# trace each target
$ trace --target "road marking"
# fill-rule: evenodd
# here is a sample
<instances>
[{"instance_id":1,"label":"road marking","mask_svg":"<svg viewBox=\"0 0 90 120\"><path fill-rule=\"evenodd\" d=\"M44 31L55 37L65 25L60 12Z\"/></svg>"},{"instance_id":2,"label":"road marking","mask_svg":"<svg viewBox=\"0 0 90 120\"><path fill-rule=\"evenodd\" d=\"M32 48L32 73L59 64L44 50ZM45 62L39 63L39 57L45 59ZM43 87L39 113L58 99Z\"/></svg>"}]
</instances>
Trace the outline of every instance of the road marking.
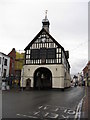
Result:
<instances>
[{"instance_id":1,"label":"road marking","mask_svg":"<svg viewBox=\"0 0 90 120\"><path fill-rule=\"evenodd\" d=\"M44 107L44 110L48 109L46 108L48 107Z\"/></svg>"},{"instance_id":2,"label":"road marking","mask_svg":"<svg viewBox=\"0 0 90 120\"><path fill-rule=\"evenodd\" d=\"M73 110L68 110L68 112L67 113L71 115L74 115L75 113L75 111Z\"/></svg>"},{"instance_id":3,"label":"road marking","mask_svg":"<svg viewBox=\"0 0 90 120\"><path fill-rule=\"evenodd\" d=\"M26 113L27 114L18 114L16 115L28 118L41 118L40 114L41 115L42 115L43 118L53 118L51 119L56 118L62 117L65 118L69 118L71 114L72 115L73 115L77 112L75 111L65 107L56 106L48 105L40 105L42 106L38 106L36 111L30 112L29 111L30 115ZM64 113L60 114L61 110L63 112ZM67 115L62 115L65 114ZM57 113L58 112L60 113Z\"/></svg>"},{"instance_id":4,"label":"road marking","mask_svg":"<svg viewBox=\"0 0 90 120\"><path fill-rule=\"evenodd\" d=\"M64 112L65 114L67 111L67 109L65 109Z\"/></svg>"},{"instance_id":5,"label":"road marking","mask_svg":"<svg viewBox=\"0 0 90 120\"><path fill-rule=\"evenodd\" d=\"M44 106L39 106L41 107L37 107L40 109Z\"/></svg>"},{"instance_id":6,"label":"road marking","mask_svg":"<svg viewBox=\"0 0 90 120\"><path fill-rule=\"evenodd\" d=\"M23 114L16 114L17 116L21 116L31 118L37 118L37 117L25 115Z\"/></svg>"},{"instance_id":7,"label":"road marking","mask_svg":"<svg viewBox=\"0 0 90 120\"><path fill-rule=\"evenodd\" d=\"M59 115L57 113L56 116L53 118L57 118Z\"/></svg>"},{"instance_id":8,"label":"road marking","mask_svg":"<svg viewBox=\"0 0 90 120\"><path fill-rule=\"evenodd\" d=\"M44 116L46 117L49 113L46 113Z\"/></svg>"},{"instance_id":9,"label":"road marking","mask_svg":"<svg viewBox=\"0 0 90 120\"><path fill-rule=\"evenodd\" d=\"M41 112L39 111L37 112L35 112L34 115L36 115Z\"/></svg>"},{"instance_id":10,"label":"road marking","mask_svg":"<svg viewBox=\"0 0 90 120\"><path fill-rule=\"evenodd\" d=\"M61 116L64 118L69 118L69 116L66 116L66 117L63 115Z\"/></svg>"},{"instance_id":11,"label":"road marking","mask_svg":"<svg viewBox=\"0 0 90 120\"><path fill-rule=\"evenodd\" d=\"M84 96L80 101L78 105L76 110L75 119L80 119L81 115L81 110L83 102L84 99L86 95L84 95Z\"/></svg>"},{"instance_id":12,"label":"road marking","mask_svg":"<svg viewBox=\"0 0 90 120\"><path fill-rule=\"evenodd\" d=\"M51 117L54 118L56 118L60 115L56 114L55 117Z\"/></svg>"},{"instance_id":13,"label":"road marking","mask_svg":"<svg viewBox=\"0 0 90 120\"><path fill-rule=\"evenodd\" d=\"M50 113L55 116L49 116L49 118L56 118L60 115L54 113Z\"/></svg>"},{"instance_id":14,"label":"road marking","mask_svg":"<svg viewBox=\"0 0 90 120\"><path fill-rule=\"evenodd\" d=\"M60 109L58 108L57 108L53 111L58 111Z\"/></svg>"},{"instance_id":15,"label":"road marking","mask_svg":"<svg viewBox=\"0 0 90 120\"><path fill-rule=\"evenodd\" d=\"M21 114L15 114L19 116Z\"/></svg>"}]
</instances>

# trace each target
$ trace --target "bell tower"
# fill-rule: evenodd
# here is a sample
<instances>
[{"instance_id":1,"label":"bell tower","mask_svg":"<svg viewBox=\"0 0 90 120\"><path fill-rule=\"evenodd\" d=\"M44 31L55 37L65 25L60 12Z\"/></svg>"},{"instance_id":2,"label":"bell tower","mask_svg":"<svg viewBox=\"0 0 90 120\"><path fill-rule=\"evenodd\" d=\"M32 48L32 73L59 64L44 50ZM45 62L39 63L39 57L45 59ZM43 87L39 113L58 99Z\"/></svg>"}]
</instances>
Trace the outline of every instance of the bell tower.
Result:
<instances>
[{"instance_id":1,"label":"bell tower","mask_svg":"<svg viewBox=\"0 0 90 120\"><path fill-rule=\"evenodd\" d=\"M50 24L48 19L47 18L47 11L49 10L46 10L45 13L45 19L42 20L42 28L44 28L48 33L49 31L49 26Z\"/></svg>"}]
</instances>

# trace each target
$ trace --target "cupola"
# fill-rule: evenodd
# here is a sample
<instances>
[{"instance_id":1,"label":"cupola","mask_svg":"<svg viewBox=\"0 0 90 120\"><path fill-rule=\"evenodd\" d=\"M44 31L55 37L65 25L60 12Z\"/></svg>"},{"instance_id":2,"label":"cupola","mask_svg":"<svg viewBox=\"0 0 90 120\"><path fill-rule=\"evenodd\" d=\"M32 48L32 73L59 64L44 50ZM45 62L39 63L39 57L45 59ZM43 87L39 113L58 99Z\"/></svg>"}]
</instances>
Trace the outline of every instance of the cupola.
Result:
<instances>
[{"instance_id":1,"label":"cupola","mask_svg":"<svg viewBox=\"0 0 90 120\"><path fill-rule=\"evenodd\" d=\"M42 28L44 28L48 33L49 31L49 26L50 24L48 19L47 18L47 9L45 12L45 19L42 20Z\"/></svg>"}]
</instances>

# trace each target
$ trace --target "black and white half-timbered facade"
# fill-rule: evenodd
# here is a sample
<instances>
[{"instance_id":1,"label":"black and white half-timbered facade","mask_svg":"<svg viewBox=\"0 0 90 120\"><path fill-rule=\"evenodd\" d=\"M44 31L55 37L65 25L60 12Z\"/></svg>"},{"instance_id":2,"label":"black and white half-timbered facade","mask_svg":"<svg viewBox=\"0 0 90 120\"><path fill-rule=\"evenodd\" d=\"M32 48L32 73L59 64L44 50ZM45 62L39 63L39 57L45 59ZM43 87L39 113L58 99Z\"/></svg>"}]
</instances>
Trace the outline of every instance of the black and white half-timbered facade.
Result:
<instances>
[{"instance_id":1,"label":"black and white half-timbered facade","mask_svg":"<svg viewBox=\"0 0 90 120\"><path fill-rule=\"evenodd\" d=\"M49 30L49 26L50 24L48 18L47 20L47 15L46 15L42 22L42 28L41 30L36 36L28 45L25 49L25 65L23 67L21 75L21 87L28 87L41 89L48 88L63 88L70 87L70 66L68 60L69 56L69 52L64 50L64 48L50 35Z\"/></svg>"}]
</instances>

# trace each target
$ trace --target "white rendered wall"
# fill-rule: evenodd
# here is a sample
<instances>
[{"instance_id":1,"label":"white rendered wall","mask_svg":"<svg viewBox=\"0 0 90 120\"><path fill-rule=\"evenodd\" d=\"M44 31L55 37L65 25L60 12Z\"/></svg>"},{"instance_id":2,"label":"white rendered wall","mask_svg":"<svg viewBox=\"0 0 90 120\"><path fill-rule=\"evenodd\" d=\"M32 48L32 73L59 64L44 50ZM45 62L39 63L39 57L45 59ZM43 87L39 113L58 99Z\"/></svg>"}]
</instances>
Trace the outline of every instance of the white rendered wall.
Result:
<instances>
[{"instance_id":1,"label":"white rendered wall","mask_svg":"<svg viewBox=\"0 0 90 120\"><path fill-rule=\"evenodd\" d=\"M9 76L9 71L10 61L10 57L7 56L0 53L1 60L0 69L0 77L3 76L4 70L5 68L6 70L6 76ZM7 59L7 65L8 66L4 65L4 60ZM2 66L3 64L3 68L2 70ZM4 59L3 60L3 58L4 58Z\"/></svg>"},{"instance_id":2,"label":"white rendered wall","mask_svg":"<svg viewBox=\"0 0 90 120\"><path fill-rule=\"evenodd\" d=\"M10 76L9 75L9 70L10 62L10 58L5 56L4 55L4 60L7 59L7 66L3 65L3 73L5 68L7 70L6 73L6 77Z\"/></svg>"},{"instance_id":3,"label":"white rendered wall","mask_svg":"<svg viewBox=\"0 0 90 120\"><path fill-rule=\"evenodd\" d=\"M1 59L0 70L0 76L1 78L2 68L2 54L0 54Z\"/></svg>"},{"instance_id":4,"label":"white rendered wall","mask_svg":"<svg viewBox=\"0 0 90 120\"><path fill-rule=\"evenodd\" d=\"M62 64L58 65L57 64L55 65L24 65L22 70L21 77L21 87L26 87L26 79L30 78L31 80L31 87L33 87L34 83L34 77L33 79L34 75L35 70L41 67L43 67L47 68L51 71L52 75L52 88L64 88L64 83L65 85L64 80L65 82L64 77L64 66ZM69 80L69 77L68 78Z\"/></svg>"}]
</instances>

